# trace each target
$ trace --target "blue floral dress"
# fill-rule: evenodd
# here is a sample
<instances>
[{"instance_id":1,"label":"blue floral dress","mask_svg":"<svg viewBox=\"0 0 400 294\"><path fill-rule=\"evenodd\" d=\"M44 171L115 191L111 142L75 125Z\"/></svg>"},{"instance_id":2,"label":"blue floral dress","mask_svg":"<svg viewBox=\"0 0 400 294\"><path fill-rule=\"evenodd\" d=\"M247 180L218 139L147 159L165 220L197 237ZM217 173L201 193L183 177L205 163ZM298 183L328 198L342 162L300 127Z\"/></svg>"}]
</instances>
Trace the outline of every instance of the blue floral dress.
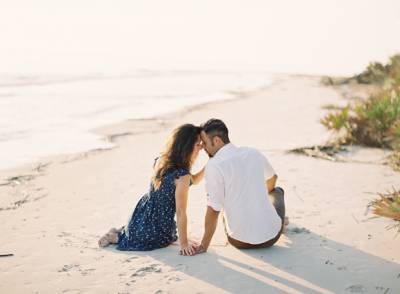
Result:
<instances>
[{"instance_id":1,"label":"blue floral dress","mask_svg":"<svg viewBox=\"0 0 400 294\"><path fill-rule=\"evenodd\" d=\"M165 247L174 242L178 239L176 223L174 219L176 210L175 203L175 184L174 180L182 176L189 174L189 171L183 168L179 168L168 171L161 183L159 189L155 190L151 182L149 191L138 202L128 223L119 234L118 243L116 249L123 251L145 251Z\"/></svg>"}]
</instances>

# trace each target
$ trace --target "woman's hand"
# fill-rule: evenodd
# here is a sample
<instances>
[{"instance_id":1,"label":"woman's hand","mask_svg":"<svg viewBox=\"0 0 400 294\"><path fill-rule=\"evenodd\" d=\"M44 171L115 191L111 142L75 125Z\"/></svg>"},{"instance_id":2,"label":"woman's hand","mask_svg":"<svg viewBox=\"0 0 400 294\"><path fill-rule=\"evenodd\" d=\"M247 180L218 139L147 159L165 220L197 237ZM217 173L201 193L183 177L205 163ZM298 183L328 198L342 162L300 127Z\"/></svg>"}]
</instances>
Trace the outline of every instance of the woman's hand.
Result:
<instances>
[{"instance_id":1,"label":"woman's hand","mask_svg":"<svg viewBox=\"0 0 400 294\"><path fill-rule=\"evenodd\" d=\"M198 245L197 243L190 241L190 242L183 244L181 244L179 254L182 255L187 256L191 256L196 254L196 249Z\"/></svg>"}]
</instances>

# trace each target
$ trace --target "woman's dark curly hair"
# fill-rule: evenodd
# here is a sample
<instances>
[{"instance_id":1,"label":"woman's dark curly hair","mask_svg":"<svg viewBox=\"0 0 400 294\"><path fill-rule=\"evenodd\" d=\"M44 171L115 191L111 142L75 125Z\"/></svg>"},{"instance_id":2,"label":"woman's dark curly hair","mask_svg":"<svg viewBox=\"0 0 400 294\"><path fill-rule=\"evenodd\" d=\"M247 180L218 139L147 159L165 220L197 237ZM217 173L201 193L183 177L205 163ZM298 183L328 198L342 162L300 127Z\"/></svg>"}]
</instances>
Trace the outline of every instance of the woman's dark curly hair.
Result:
<instances>
[{"instance_id":1,"label":"woman's dark curly hair","mask_svg":"<svg viewBox=\"0 0 400 294\"><path fill-rule=\"evenodd\" d=\"M195 145L199 138L202 129L192 124L185 124L175 129L168 140L164 150L161 154L156 165L152 181L154 188L158 189L164 176L171 170L177 168L184 168L190 171L192 164L192 155Z\"/></svg>"}]
</instances>

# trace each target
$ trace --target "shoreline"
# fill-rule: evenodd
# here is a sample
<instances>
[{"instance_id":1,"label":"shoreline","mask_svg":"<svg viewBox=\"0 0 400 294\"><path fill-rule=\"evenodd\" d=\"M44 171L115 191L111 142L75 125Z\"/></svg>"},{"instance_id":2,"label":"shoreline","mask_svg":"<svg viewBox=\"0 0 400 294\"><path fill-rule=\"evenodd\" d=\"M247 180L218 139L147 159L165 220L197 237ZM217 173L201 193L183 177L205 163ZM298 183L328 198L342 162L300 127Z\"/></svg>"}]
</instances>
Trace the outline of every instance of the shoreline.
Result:
<instances>
[{"instance_id":1,"label":"shoreline","mask_svg":"<svg viewBox=\"0 0 400 294\"><path fill-rule=\"evenodd\" d=\"M102 148L100 147L82 151L69 153L53 154L39 158L38 160L19 165L11 168L0 169L0 181L11 177L15 177L19 174L25 174L33 170L42 165L46 166L56 162L66 163L72 158L77 158L84 157L95 153L102 152L118 148L118 144L114 142L115 139L121 137L140 134L148 132L146 124L152 127L157 124L161 127L160 132L164 130L173 121L174 117L200 110L207 106L228 103L233 101L251 98L251 95L268 88L284 77L294 77L307 76L312 77L312 75L306 75L296 74L292 75L286 74L274 74L270 83L249 91L225 91L233 97L209 102L205 102L184 107L180 109L152 117L135 119L124 119L118 122L100 126L87 130L88 133L92 133L101 136L100 139L108 143L113 143L114 146ZM133 129L137 132L129 132ZM149 131L154 133L154 130Z\"/></svg>"},{"instance_id":2,"label":"shoreline","mask_svg":"<svg viewBox=\"0 0 400 294\"><path fill-rule=\"evenodd\" d=\"M65 83L33 85L12 87L8 86L0 87L1 93L5 97L3 113L7 122L2 129L2 156L0 160L0 170L6 170L17 169L25 165L29 168L33 164L53 155L81 153L92 149L112 147L105 138L92 131L104 126L116 124L131 119L155 119L212 101L237 99L241 94L255 90L271 83L272 74L243 72L219 73L206 72L202 74L196 71L191 72L157 72L145 73L148 71L126 76L124 75L112 76L107 79L80 79L74 80L77 84L69 85ZM58 79L48 77L49 81ZM32 113L31 109L37 110Z\"/></svg>"}]
</instances>

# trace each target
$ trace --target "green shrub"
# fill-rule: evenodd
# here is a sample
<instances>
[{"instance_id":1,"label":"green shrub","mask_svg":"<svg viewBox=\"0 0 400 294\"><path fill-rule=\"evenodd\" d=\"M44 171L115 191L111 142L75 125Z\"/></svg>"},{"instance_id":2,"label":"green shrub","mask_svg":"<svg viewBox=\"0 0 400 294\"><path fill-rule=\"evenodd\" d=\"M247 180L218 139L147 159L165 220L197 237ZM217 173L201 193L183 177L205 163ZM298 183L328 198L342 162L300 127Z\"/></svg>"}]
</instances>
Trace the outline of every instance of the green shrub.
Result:
<instances>
[{"instance_id":1,"label":"green shrub","mask_svg":"<svg viewBox=\"0 0 400 294\"><path fill-rule=\"evenodd\" d=\"M325 85L339 85L351 83L355 82L361 84L374 84L384 86L388 86L391 88L395 88L396 85L398 90L400 90L400 53L391 57L386 65L378 62L373 62L369 64L365 70L361 73L348 78L339 77L339 78L328 77L326 76L321 78L321 83Z\"/></svg>"},{"instance_id":2,"label":"green shrub","mask_svg":"<svg viewBox=\"0 0 400 294\"><path fill-rule=\"evenodd\" d=\"M362 74L356 76L356 81L364 83L381 83L380 91L365 100L358 100L358 102L350 104L345 108L331 111L320 121L324 126L338 134L338 139L343 143L353 143L375 147L383 147L396 150L400 150L400 54L391 57L390 61L386 66L379 63L372 63L368 67Z\"/></svg>"},{"instance_id":3,"label":"green shrub","mask_svg":"<svg viewBox=\"0 0 400 294\"><path fill-rule=\"evenodd\" d=\"M370 63L365 71L353 77L357 82L361 84L382 83L384 82L390 70L388 66L385 66L378 62L373 62L375 63Z\"/></svg>"},{"instance_id":4,"label":"green shrub","mask_svg":"<svg viewBox=\"0 0 400 294\"><path fill-rule=\"evenodd\" d=\"M384 91L379 94L363 102L358 103L355 107L355 116L351 119L355 125L355 129L353 127L351 136L354 138L355 142L371 146L383 147L395 149L399 139L400 111L400 91L399 93L391 91Z\"/></svg>"}]
</instances>

